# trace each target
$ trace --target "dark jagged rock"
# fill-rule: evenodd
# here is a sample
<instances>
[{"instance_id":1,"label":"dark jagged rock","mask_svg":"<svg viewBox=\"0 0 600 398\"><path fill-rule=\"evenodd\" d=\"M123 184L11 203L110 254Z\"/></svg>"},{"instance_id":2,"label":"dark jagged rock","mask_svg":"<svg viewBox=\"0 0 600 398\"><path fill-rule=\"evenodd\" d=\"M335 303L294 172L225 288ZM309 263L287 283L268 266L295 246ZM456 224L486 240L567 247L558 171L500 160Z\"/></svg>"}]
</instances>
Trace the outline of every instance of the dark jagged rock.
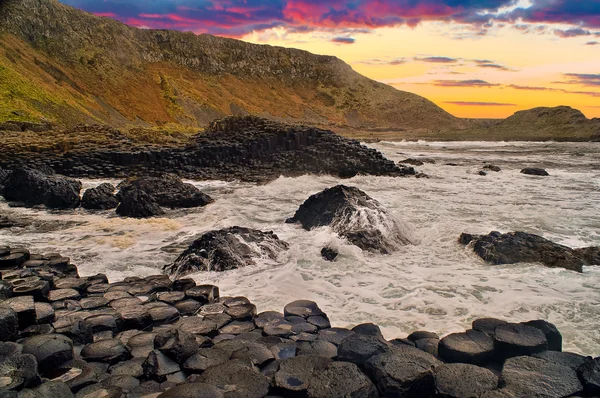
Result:
<instances>
[{"instance_id":1,"label":"dark jagged rock","mask_svg":"<svg viewBox=\"0 0 600 398\"><path fill-rule=\"evenodd\" d=\"M523 174L539 176L549 176L549 173L545 170L541 168L525 168L521 170L522 175Z\"/></svg>"},{"instance_id":2,"label":"dark jagged rock","mask_svg":"<svg viewBox=\"0 0 600 398\"><path fill-rule=\"evenodd\" d=\"M69 178L56 175L48 175L36 170L25 168L18 168L13 170L4 184L4 189L2 193L6 200L23 203L27 205L44 205L49 208L64 209L75 208L79 206L80 202L79 193L81 189L81 182Z\"/></svg>"},{"instance_id":3,"label":"dark jagged rock","mask_svg":"<svg viewBox=\"0 0 600 398\"><path fill-rule=\"evenodd\" d=\"M338 234L364 250L386 254L394 250L399 245L406 244L410 241L403 236L397 222L380 204L358 188L339 185L313 195L302 204L293 217L288 219L286 223L300 223L307 230L328 225Z\"/></svg>"},{"instance_id":4,"label":"dark jagged rock","mask_svg":"<svg viewBox=\"0 0 600 398\"><path fill-rule=\"evenodd\" d=\"M331 359L325 357L314 355L303 355L281 361L279 369L275 375L275 385L284 392L283 395L289 394L290 395L296 392L306 391L309 386L314 375L322 373L327 367L331 363Z\"/></svg>"},{"instance_id":5,"label":"dark jagged rock","mask_svg":"<svg viewBox=\"0 0 600 398\"><path fill-rule=\"evenodd\" d=\"M18 354L10 356L0 356L0 393L4 390L17 390L24 387L26 388L35 386L40 383L40 377L38 373L38 364L34 356L29 354Z\"/></svg>"},{"instance_id":6,"label":"dark jagged rock","mask_svg":"<svg viewBox=\"0 0 600 398\"><path fill-rule=\"evenodd\" d=\"M574 249L575 253L585 260L586 263L592 265L600 265L600 247L590 247L580 248Z\"/></svg>"},{"instance_id":7,"label":"dark jagged rock","mask_svg":"<svg viewBox=\"0 0 600 398\"><path fill-rule=\"evenodd\" d=\"M33 355L36 359L41 373L49 371L66 361L73 359L73 342L68 338L62 335L56 334L40 335L28 338L23 341L23 353Z\"/></svg>"},{"instance_id":8,"label":"dark jagged rock","mask_svg":"<svg viewBox=\"0 0 600 398\"><path fill-rule=\"evenodd\" d=\"M199 345L194 336L181 330L173 329L158 334L155 338L154 343L154 347L180 364L184 361L198 350Z\"/></svg>"},{"instance_id":9,"label":"dark jagged rock","mask_svg":"<svg viewBox=\"0 0 600 398\"><path fill-rule=\"evenodd\" d=\"M5 183L8 178L9 178L10 172L1 168L0 169L0 194L1 194L4 188Z\"/></svg>"},{"instance_id":10,"label":"dark jagged rock","mask_svg":"<svg viewBox=\"0 0 600 398\"><path fill-rule=\"evenodd\" d=\"M274 260L280 253L288 248L288 244L282 241L272 232L267 232L241 227L231 227L226 229L206 232L193 242L188 249L177 258L174 263L165 267L165 272L169 275L177 277L199 271L225 271L255 264L254 258L269 258Z\"/></svg>"},{"instance_id":11,"label":"dark jagged rock","mask_svg":"<svg viewBox=\"0 0 600 398\"><path fill-rule=\"evenodd\" d=\"M496 390L498 386L498 377L488 369L482 368L474 365L459 363L453 364L445 364L440 366L435 369L436 391L440 397L449 398L477 397L485 392Z\"/></svg>"},{"instance_id":12,"label":"dark jagged rock","mask_svg":"<svg viewBox=\"0 0 600 398\"><path fill-rule=\"evenodd\" d=\"M596 396L600 394L600 357L593 359L589 359L576 370L584 387L587 396Z\"/></svg>"},{"instance_id":13,"label":"dark jagged rock","mask_svg":"<svg viewBox=\"0 0 600 398\"><path fill-rule=\"evenodd\" d=\"M522 322L523 325L530 326L538 329L543 332L548 342L548 350L553 351L562 351L562 336L555 325L544 320L531 320L533 321Z\"/></svg>"},{"instance_id":14,"label":"dark jagged rock","mask_svg":"<svg viewBox=\"0 0 600 398\"><path fill-rule=\"evenodd\" d=\"M192 184L184 183L178 176L171 174L164 174L158 177L141 177L129 179L119 184L120 191L117 196L124 197L127 192L131 190L139 189L144 191L153 197L160 206L175 208L183 208L202 207L213 202L212 198L202 192Z\"/></svg>"},{"instance_id":15,"label":"dark jagged rock","mask_svg":"<svg viewBox=\"0 0 600 398\"><path fill-rule=\"evenodd\" d=\"M337 258L339 254L336 250L329 247L323 247L321 251L321 255L325 260L329 261L333 261Z\"/></svg>"},{"instance_id":16,"label":"dark jagged rock","mask_svg":"<svg viewBox=\"0 0 600 398\"><path fill-rule=\"evenodd\" d=\"M583 387L575 371L569 367L563 366L537 358L522 356L511 358L505 362L502 369L501 382L505 390L514 396L525 397L568 397L579 393L583 391Z\"/></svg>"},{"instance_id":17,"label":"dark jagged rock","mask_svg":"<svg viewBox=\"0 0 600 398\"><path fill-rule=\"evenodd\" d=\"M540 236L523 232L514 232L503 234L499 232L491 232L489 235L475 236L467 234L462 234L458 241L463 244L473 243L473 249L482 259L494 265L511 264L522 262L541 263L549 267L559 267L580 272L582 272L582 265L588 265L587 258L582 253L583 249L575 250L565 246L554 243Z\"/></svg>"},{"instance_id":18,"label":"dark jagged rock","mask_svg":"<svg viewBox=\"0 0 600 398\"><path fill-rule=\"evenodd\" d=\"M96 187L87 189L84 193L82 198L81 205L83 208L93 210L106 210L116 208L119 202L115 195L116 188L111 183L102 183Z\"/></svg>"},{"instance_id":19,"label":"dark jagged rock","mask_svg":"<svg viewBox=\"0 0 600 398\"><path fill-rule=\"evenodd\" d=\"M64 383L60 381L50 381L32 389L28 389L24 390L19 393L19 398L45 398L49 397L56 398L75 398L69 387Z\"/></svg>"},{"instance_id":20,"label":"dark jagged rock","mask_svg":"<svg viewBox=\"0 0 600 398\"><path fill-rule=\"evenodd\" d=\"M500 172L501 170L501 168L497 166L488 164L483 167L483 169L488 170L495 172Z\"/></svg>"},{"instance_id":21,"label":"dark jagged rock","mask_svg":"<svg viewBox=\"0 0 600 398\"><path fill-rule=\"evenodd\" d=\"M0 305L0 341L7 341L14 340L18 337L19 331L19 327L18 316L16 312L10 307L5 305Z\"/></svg>"},{"instance_id":22,"label":"dark jagged rock","mask_svg":"<svg viewBox=\"0 0 600 398\"><path fill-rule=\"evenodd\" d=\"M141 218L145 218L163 215L164 211L152 197L144 191L137 189L133 189L127 191L123 196L120 203L116 209L117 214L124 217Z\"/></svg>"}]
</instances>

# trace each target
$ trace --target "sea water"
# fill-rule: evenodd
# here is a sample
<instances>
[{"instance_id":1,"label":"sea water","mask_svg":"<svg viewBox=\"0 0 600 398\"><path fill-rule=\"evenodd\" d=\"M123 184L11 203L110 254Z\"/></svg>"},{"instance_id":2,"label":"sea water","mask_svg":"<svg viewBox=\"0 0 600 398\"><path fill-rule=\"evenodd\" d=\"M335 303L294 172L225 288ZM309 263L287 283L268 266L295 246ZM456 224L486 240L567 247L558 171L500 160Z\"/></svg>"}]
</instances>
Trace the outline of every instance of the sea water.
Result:
<instances>
[{"instance_id":1,"label":"sea water","mask_svg":"<svg viewBox=\"0 0 600 398\"><path fill-rule=\"evenodd\" d=\"M6 202L0 202L0 213L32 217L37 222L31 227L0 231L0 244L25 245L35 252L58 252L72 258L82 276L105 272L112 282L128 276L143 276L157 273L180 254L198 233L236 225L273 231L291 247L276 260L258 259L255 265L222 273L210 272L191 275L199 283L218 284L222 295L249 297L260 310L282 310L285 304L296 299L314 299L329 316L334 326L348 327L365 322L378 323L387 338L403 337L415 330L435 331L441 335L468 329L473 320L480 317L496 317L514 321L545 319L557 325L564 337L564 349L589 355L600 356L600 266L585 267L582 273L535 264L489 265L456 241L462 232L481 234L493 231L523 231L541 235L555 242L573 247L600 245L600 144L587 143L439 142L382 142L370 145L395 162L408 158L434 160L415 169L428 175L428 179L358 176L344 181L330 176L282 177L266 185L217 181L189 181L217 200L205 208L167 211L166 217L146 220L123 219L115 216L114 211L91 213L82 209L56 212L39 209L10 208ZM366 253L339 238L327 227L307 231L284 222L309 195L340 183L356 186L380 202L398 222L410 243L390 255ZM337 248L341 255L333 262L324 261L319 252L326 244ZM522 167L544 167L550 174L549 178L519 174ZM486 177L478 174L486 163L502 167L500 172L487 171ZM84 180L84 189L106 181Z\"/></svg>"}]
</instances>

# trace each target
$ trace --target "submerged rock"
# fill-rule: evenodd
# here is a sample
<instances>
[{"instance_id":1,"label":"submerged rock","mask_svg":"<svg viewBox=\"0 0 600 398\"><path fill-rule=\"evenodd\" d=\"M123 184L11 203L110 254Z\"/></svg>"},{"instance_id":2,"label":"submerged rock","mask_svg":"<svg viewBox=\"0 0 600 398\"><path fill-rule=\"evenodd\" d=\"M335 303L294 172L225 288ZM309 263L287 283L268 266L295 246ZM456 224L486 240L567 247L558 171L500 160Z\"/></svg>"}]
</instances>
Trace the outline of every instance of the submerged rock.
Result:
<instances>
[{"instance_id":1,"label":"submerged rock","mask_svg":"<svg viewBox=\"0 0 600 398\"><path fill-rule=\"evenodd\" d=\"M40 171L27 168L17 168L11 172L9 176L4 183L4 188L2 193L6 200L10 201L19 202L32 206L37 205L44 205L49 208L64 209L75 208L79 206L80 202L79 192L82 186L81 182L67 177L46 174Z\"/></svg>"},{"instance_id":2,"label":"submerged rock","mask_svg":"<svg viewBox=\"0 0 600 398\"><path fill-rule=\"evenodd\" d=\"M241 227L231 227L225 229L207 232L203 234L191 244L189 248L178 257L173 264L165 266L164 270L169 275L180 276L199 271L225 271L255 264L255 258L264 258L275 259L281 251L287 250L288 244L282 241L272 232L267 232Z\"/></svg>"},{"instance_id":3,"label":"submerged rock","mask_svg":"<svg viewBox=\"0 0 600 398\"><path fill-rule=\"evenodd\" d=\"M201 207L213 202L212 198L202 192L192 184L184 183L178 176L171 174L164 174L158 177L142 177L129 179L119 184L120 191L117 196L124 197L128 191L139 189L152 196L160 206L175 208L184 208Z\"/></svg>"},{"instance_id":4,"label":"submerged rock","mask_svg":"<svg viewBox=\"0 0 600 398\"><path fill-rule=\"evenodd\" d=\"M144 191L137 189L126 191L126 194L122 197L121 202L116 209L116 213L121 216L136 218L145 218L163 215L164 213L163 209L157 204L153 197L148 194Z\"/></svg>"},{"instance_id":5,"label":"submerged rock","mask_svg":"<svg viewBox=\"0 0 600 398\"><path fill-rule=\"evenodd\" d=\"M352 243L364 250L386 254L392 252L399 245L410 243L408 238L402 235L401 228L397 222L380 204L358 188L342 185L338 185L311 196L302 204L293 217L288 219L286 223L299 223L307 230L323 226L330 226L332 230Z\"/></svg>"},{"instance_id":6,"label":"submerged rock","mask_svg":"<svg viewBox=\"0 0 600 398\"><path fill-rule=\"evenodd\" d=\"M545 170L541 168L525 168L521 170L522 175L523 174L540 176L549 176L549 173Z\"/></svg>"},{"instance_id":7,"label":"submerged rock","mask_svg":"<svg viewBox=\"0 0 600 398\"><path fill-rule=\"evenodd\" d=\"M540 236L523 232L512 232L504 234L492 231L489 235L476 236L468 234L462 234L459 239L459 243L466 244L473 242L473 249L484 260L494 265L511 264L522 262L541 263L549 267L559 267L575 271L582 272L582 266L591 264L587 260L598 261L597 256L590 255L584 250L589 250L592 254L594 248L578 249L574 250L568 247L554 243ZM593 263L599 266L600 263Z\"/></svg>"},{"instance_id":8,"label":"submerged rock","mask_svg":"<svg viewBox=\"0 0 600 398\"><path fill-rule=\"evenodd\" d=\"M86 209L104 210L116 208L119 202L114 193L116 189L111 183L103 183L96 187L88 189L84 192L81 203L82 207Z\"/></svg>"}]
</instances>

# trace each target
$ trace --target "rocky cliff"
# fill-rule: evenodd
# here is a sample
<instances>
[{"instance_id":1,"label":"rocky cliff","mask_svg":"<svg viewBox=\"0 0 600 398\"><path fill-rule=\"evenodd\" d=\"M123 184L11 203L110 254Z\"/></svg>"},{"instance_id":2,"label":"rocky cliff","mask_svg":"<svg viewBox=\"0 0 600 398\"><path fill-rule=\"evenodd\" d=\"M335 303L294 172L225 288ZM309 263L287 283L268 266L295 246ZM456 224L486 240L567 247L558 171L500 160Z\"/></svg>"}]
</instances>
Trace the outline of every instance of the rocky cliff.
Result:
<instances>
[{"instance_id":1,"label":"rocky cliff","mask_svg":"<svg viewBox=\"0 0 600 398\"><path fill-rule=\"evenodd\" d=\"M371 80L353 71L349 65L334 57L317 55L293 49L251 44L231 39L171 31L140 30L107 18L97 17L64 5L55 0L5 0L0 6L0 120L38 120L42 117L67 127L77 123L102 123L120 127L130 126L169 125L200 127L207 125L213 119L227 115L253 114L286 120L298 120L318 125L370 129L418 130L429 131L464 127L464 122L447 113L426 99Z\"/></svg>"}]
</instances>

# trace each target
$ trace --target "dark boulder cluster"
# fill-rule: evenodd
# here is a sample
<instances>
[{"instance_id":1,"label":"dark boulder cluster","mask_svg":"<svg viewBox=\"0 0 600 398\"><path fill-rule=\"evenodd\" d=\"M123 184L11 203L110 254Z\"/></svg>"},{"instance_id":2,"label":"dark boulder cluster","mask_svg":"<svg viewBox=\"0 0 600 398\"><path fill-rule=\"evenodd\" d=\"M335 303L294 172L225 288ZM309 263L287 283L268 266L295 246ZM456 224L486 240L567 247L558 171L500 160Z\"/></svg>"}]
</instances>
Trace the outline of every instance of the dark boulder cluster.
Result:
<instances>
[{"instance_id":1,"label":"dark boulder cluster","mask_svg":"<svg viewBox=\"0 0 600 398\"><path fill-rule=\"evenodd\" d=\"M116 189L111 183L104 183L86 190L80 200L82 185L80 181L55 174L53 170L41 165L37 170L29 167L19 167L10 171L0 170L0 193L8 201L21 203L27 206L43 205L52 209L72 209L80 206L90 210L106 210L116 208L116 213L122 216L141 218L163 215L164 211L161 206L172 208L185 208L205 206L213 201L210 197L191 184L184 183L179 177L171 174L165 174L155 177L144 177L128 179L119 185L120 191L115 194Z\"/></svg>"},{"instance_id":2,"label":"dark boulder cluster","mask_svg":"<svg viewBox=\"0 0 600 398\"><path fill-rule=\"evenodd\" d=\"M338 185L313 195L306 200L299 208L293 217L288 219L286 223L299 223L306 230L324 226L328 226L339 235L363 250L387 254L395 250L396 246L410 243L409 239L403 235L398 223L381 204L356 187Z\"/></svg>"},{"instance_id":3,"label":"dark boulder cluster","mask_svg":"<svg viewBox=\"0 0 600 398\"><path fill-rule=\"evenodd\" d=\"M171 280L164 275L127 278L120 282L111 282L102 274L79 278L77 268L60 255L34 255L25 250L2 247L0 256L0 396L15 398L84 398L107 397L121 398L256 397L426 397L551 397L594 396L600 394L600 360L562 351L562 337L554 325L542 320L515 324L491 318L474 320L471 330L439 338L435 333L418 331L405 338L386 341L377 325L363 323L351 329L332 327L326 314L312 301L300 300L287 304L282 312L260 312L246 297L221 297L217 286L199 285L190 279Z\"/></svg>"},{"instance_id":4,"label":"dark boulder cluster","mask_svg":"<svg viewBox=\"0 0 600 398\"><path fill-rule=\"evenodd\" d=\"M574 271L581 272L584 265L600 265L600 247L573 249L550 241L540 236L523 232L512 232L504 234L494 231L487 235L473 235L462 233L458 241L465 245L472 244L473 250L484 260L495 265L521 263L519 262L541 263L548 267L559 267Z\"/></svg>"},{"instance_id":5,"label":"dark boulder cluster","mask_svg":"<svg viewBox=\"0 0 600 398\"><path fill-rule=\"evenodd\" d=\"M272 232L263 232L258 230L240 227L231 227L225 229L203 233L171 264L165 267L165 272L169 275L177 277L199 271L226 271L255 264L255 258L261 258L276 259L280 252L287 250L288 244L282 241Z\"/></svg>"},{"instance_id":6,"label":"dark boulder cluster","mask_svg":"<svg viewBox=\"0 0 600 398\"><path fill-rule=\"evenodd\" d=\"M61 174L80 177L126 178L132 175L155 175L176 170L185 178L237 180L265 182L275 179L282 175L293 176L308 174L328 174L343 177L352 177L358 174L396 176L416 175L412 167L399 166L384 157L380 152L362 145L357 141L344 138L330 131L301 125L291 125L251 116L227 117L214 122L205 131L197 135L186 147L130 146L113 145L108 148L91 147L84 142L76 144L66 152L46 153L41 156L38 152L24 150L18 153L0 153L0 167L14 168L20 165L44 162ZM100 129L102 126L77 126L79 130Z\"/></svg>"}]
</instances>

